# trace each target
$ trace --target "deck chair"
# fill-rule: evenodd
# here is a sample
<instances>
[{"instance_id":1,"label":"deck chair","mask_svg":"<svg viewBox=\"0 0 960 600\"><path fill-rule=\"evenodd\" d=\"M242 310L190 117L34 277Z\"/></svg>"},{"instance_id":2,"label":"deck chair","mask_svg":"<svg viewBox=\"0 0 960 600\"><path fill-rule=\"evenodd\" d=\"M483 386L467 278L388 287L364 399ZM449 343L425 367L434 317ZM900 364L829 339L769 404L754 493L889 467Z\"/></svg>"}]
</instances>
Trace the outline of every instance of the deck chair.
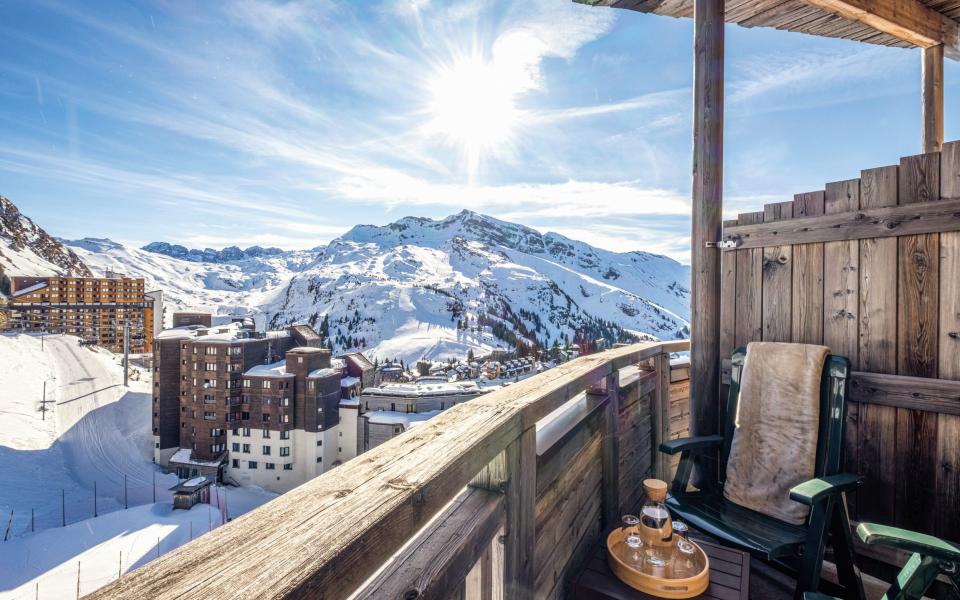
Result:
<instances>
[{"instance_id":1,"label":"deck chair","mask_svg":"<svg viewBox=\"0 0 960 600\"><path fill-rule=\"evenodd\" d=\"M715 538L750 552L755 557L797 576L795 598L801 598L804 592L817 591L825 548L828 543L833 547L841 589L835 590L845 598L863 600L862 584L854 564L853 544L847 511L845 493L856 489L862 479L858 476L841 472L847 395L849 387L849 361L844 357L828 355L824 361L819 386L819 411L814 400L809 403L807 413L811 422L818 423L816 442L807 434L807 447L815 443L814 477L789 489L789 499L809 508L808 516L793 519L793 524L732 502L724 494L729 469L736 469L737 465L729 462L734 436L747 350L740 348L732 356L731 382L725 411L721 419L722 434L673 440L660 444L660 451L670 455L681 454L667 503L674 517ZM707 468L703 472L715 474L697 490L690 489L689 481L695 460L719 460L716 470ZM760 409L767 407L778 398L762 397ZM782 503L793 510L800 509L783 498ZM772 455L768 459L775 462L779 457Z\"/></svg>"},{"instance_id":2,"label":"deck chair","mask_svg":"<svg viewBox=\"0 0 960 600\"><path fill-rule=\"evenodd\" d=\"M950 580L955 590L960 594L960 546L935 537L889 526L867 523L861 523L857 528L857 534L866 545L883 545L913 553L883 597L883 600L918 600L923 597L939 575L943 575ZM817 593L806 593L803 600L830 600L829 596Z\"/></svg>"}]
</instances>

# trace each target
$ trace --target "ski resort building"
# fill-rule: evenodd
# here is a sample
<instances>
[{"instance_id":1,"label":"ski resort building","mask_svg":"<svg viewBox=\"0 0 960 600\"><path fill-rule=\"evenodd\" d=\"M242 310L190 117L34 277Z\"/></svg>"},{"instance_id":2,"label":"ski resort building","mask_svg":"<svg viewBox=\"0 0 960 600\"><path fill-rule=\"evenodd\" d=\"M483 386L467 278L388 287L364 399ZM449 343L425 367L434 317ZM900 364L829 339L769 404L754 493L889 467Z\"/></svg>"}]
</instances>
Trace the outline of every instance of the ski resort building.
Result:
<instances>
[{"instance_id":1,"label":"ski resort building","mask_svg":"<svg viewBox=\"0 0 960 600\"><path fill-rule=\"evenodd\" d=\"M11 291L8 306L9 318L6 328L20 331L69 334L113 350L121 350L124 344L124 328L130 326L129 350L135 353L148 352L155 332L162 328L163 308L162 291L146 292L144 279L127 277L109 272L107 277L36 277L16 276L11 278Z\"/></svg>"},{"instance_id":2,"label":"ski resort building","mask_svg":"<svg viewBox=\"0 0 960 600\"><path fill-rule=\"evenodd\" d=\"M248 323L241 322L211 327L192 325L163 331L154 342L154 403L153 426L156 462L186 478L205 475L243 485L255 485L282 493L356 455L357 405L348 409L351 431L342 431L340 411L343 375L362 360L351 355L333 360L330 351L319 347L321 339L309 326L292 326L282 331L258 332ZM357 369L356 381L373 375Z\"/></svg>"},{"instance_id":3,"label":"ski resort building","mask_svg":"<svg viewBox=\"0 0 960 600\"><path fill-rule=\"evenodd\" d=\"M446 409L489 392L495 388L482 388L472 381L442 382L424 378L415 383L393 383L383 384L379 387L365 389L359 400L359 452L365 452L418 425Z\"/></svg>"}]
</instances>

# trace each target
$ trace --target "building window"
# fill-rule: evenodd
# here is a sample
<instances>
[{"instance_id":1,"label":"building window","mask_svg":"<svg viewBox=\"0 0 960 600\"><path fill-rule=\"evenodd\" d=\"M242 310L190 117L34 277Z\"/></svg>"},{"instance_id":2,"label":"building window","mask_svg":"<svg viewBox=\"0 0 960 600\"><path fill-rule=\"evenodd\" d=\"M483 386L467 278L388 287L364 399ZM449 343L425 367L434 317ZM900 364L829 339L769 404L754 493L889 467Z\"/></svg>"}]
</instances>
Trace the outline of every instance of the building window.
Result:
<instances>
[{"instance_id":1,"label":"building window","mask_svg":"<svg viewBox=\"0 0 960 600\"><path fill-rule=\"evenodd\" d=\"M251 386L251 380L247 379L244 379L243 382L243 387L246 388L250 388Z\"/></svg>"},{"instance_id":2,"label":"building window","mask_svg":"<svg viewBox=\"0 0 960 600\"><path fill-rule=\"evenodd\" d=\"M207 388L216 388L217 386L217 380L215 379L205 379L204 382L204 387Z\"/></svg>"},{"instance_id":3,"label":"building window","mask_svg":"<svg viewBox=\"0 0 960 600\"><path fill-rule=\"evenodd\" d=\"M283 398L280 405L284 407L288 407L290 403L290 399L288 398Z\"/></svg>"},{"instance_id":4,"label":"building window","mask_svg":"<svg viewBox=\"0 0 960 600\"><path fill-rule=\"evenodd\" d=\"M242 429L243 434L242 432L243 437L250 437L250 428L246 427Z\"/></svg>"},{"instance_id":5,"label":"building window","mask_svg":"<svg viewBox=\"0 0 960 600\"><path fill-rule=\"evenodd\" d=\"M208 371L216 371L217 369L217 364L215 363L205 363L205 370Z\"/></svg>"},{"instance_id":6,"label":"building window","mask_svg":"<svg viewBox=\"0 0 960 600\"><path fill-rule=\"evenodd\" d=\"M262 422L265 423L269 423L270 419L270 415L265 413L263 413L262 416Z\"/></svg>"},{"instance_id":7,"label":"building window","mask_svg":"<svg viewBox=\"0 0 960 600\"><path fill-rule=\"evenodd\" d=\"M239 460L237 459L233 459L232 462L232 468L239 468Z\"/></svg>"},{"instance_id":8,"label":"building window","mask_svg":"<svg viewBox=\"0 0 960 600\"><path fill-rule=\"evenodd\" d=\"M322 457L318 456L316 459L317 464L322 462Z\"/></svg>"},{"instance_id":9,"label":"building window","mask_svg":"<svg viewBox=\"0 0 960 600\"><path fill-rule=\"evenodd\" d=\"M289 456L290 454L290 450L289 446L283 446L281 447L280 448L280 456Z\"/></svg>"},{"instance_id":10,"label":"building window","mask_svg":"<svg viewBox=\"0 0 960 600\"><path fill-rule=\"evenodd\" d=\"M217 416L218 415L214 412L206 411L208 412L204 412L204 419L207 420L216 420Z\"/></svg>"},{"instance_id":11,"label":"building window","mask_svg":"<svg viewBox=\"0 0 960 600\"><path fill-rule=\"evenodd\" d=\"M274 470L275 468L275 463L272 463L269 462L265 463L265 469L270 470Z\"/></svg>"},{"instance_id":12,"label":"building window","mask_svg":"<svg viewBox=\"0 0 960 600\"><path fill-rule=\"evenodd\" d=\"M232 451L235 452L239 452L240 450L240 444L238 443L232 443Z\"/></svg>"},{"instance_id":13,"label":"building window","mask_svg":"<svg viewBox=\"0 0 960 600\"><path fill-rule=\"evenodd\" d=\"M240 434L240 428L238 427L234 427L232 431L233 435L235 436L239 436Z\"/></svg>"},{"instance_id":14,"label":"building window","mask_svg":"<svg viewBox=\"0 0 960 600\"><path fill-rule=\"evenodd\" d=\"M221 443L222 444L212 444L210 447L210 451L213 453L218 453L223 451L225 446Z\"/></svg>"},{"instance_id":15,"label":"building window","mask_svg":"<svg viewBox=\"0 0 960 600\"><path fill-rule=\"evenodd\" d=\"M248 461L248 468L251 469L257 469L257 461Z\"/></svg>"},{"instance_id":16,"label":"building window","mask_svg":"<svg viewBox=\"0 0 960 600\"><path fill-rule=\"evenodd\" d=\"M213 346L207 346L205 350L205 354L208 355L217 355L217 348Z\"/></svg>"},{"instance_id":17,"label":"building window","mask_svg":"<svg viewBox=\"0 0 960 600\"><path fill-rule=\"evenodd\" d=\"M289 423L289 415L282 415L281 418L281 422L284 423Z\"/></svg>"},{"instance_id":18,"label":"building window","mask_svg":"<svg viewBox=\"0 0 960 600\"><path fill-rule=\"evenodd\" d=\"M289 431L280 431L280 432L279 436L281 440L285 440L290 438L290 434Z\"/></svg>"},{"instance_id":19,"label":"building window","mask_svg":"<svg viewBox=\"0 0 960 600\"><path fill-rule=\"evenodd\" d=\"M268 429L262 429L262 437L266 439L269 439L270 437L270 430Z\"/></svg>"},{"instance_id":20,"label":"building window","mask_svg":"<svg viewBox=\"0 0 960 600\"><path fill-rule=\"evenodd\" d=\"M211 430L211 436L214 437L218 437L223 435L224 433L223 429L219 428L214 428L212 429Z\"/></svg>"},{"instance_id":21,"label":"building window","mask_svg":"<svg viewBox=\"0 0 960 600\"><path fill-rule=\"evenodd\" d=\"M272 447L264 445L266 446L262 446L262 454L268 457L271 453L271 448Z\"/></svg>"},{"instance_id":22,"label":"building window","mask_svg":"<svg viewBox=\"0 0 960 600\"><path fill-rule=\"evenodd\" d=\"M236 356L241 354L241 347L237 346L234 346L229 348L228 353L229 355Z\"/></svg>"},{"instance_id":23,"label":"building window","mask_svg":"<svg viewBox=\"0 0 960 600\"><path fill-rule=\"evenodd\" d=\"M270 389L271 387L271 382L267 380L266 380L262 382L262 388L265 389Z\"/></svg>"},{"instance_id":24,"label":"building window","mask_svg":"<svg viewBox=\"0 0 960 600\"><path fill-rule=\"evenodd\" d=\"M243 444L242 447L242 452L245 453L250 453L250 445L248 444Z\"/></svg>"},{"instance_id":25,"label":"building window","mask_svg":"<svg viewBox=\"0 0 960 600\"><path fill-rule=\"evenodd\" d=\"M322 439L318 439L316 444L319 448L320 447L323 445L323 441Z\"/></svg>"},{"instance_id":26,"label":"building window","mask_svg":"<svg viewBox=\"0 0 960 600\"><path fill-rule=\"evenodd\" d=\"M297 357L297 360L298 364L302 364L303 362L303 357Z\"/></svg>"},{"instance_id":27,"label":"building window","mask_svg":"<svg viewBox=\"0 0 960 600\"><path fill-rule=\"evenodd\" d=\"M292 470L293 468L293 464L291 463L286 463L283 465L283 469L286 470Z\"/></svg>"}]
</instances>

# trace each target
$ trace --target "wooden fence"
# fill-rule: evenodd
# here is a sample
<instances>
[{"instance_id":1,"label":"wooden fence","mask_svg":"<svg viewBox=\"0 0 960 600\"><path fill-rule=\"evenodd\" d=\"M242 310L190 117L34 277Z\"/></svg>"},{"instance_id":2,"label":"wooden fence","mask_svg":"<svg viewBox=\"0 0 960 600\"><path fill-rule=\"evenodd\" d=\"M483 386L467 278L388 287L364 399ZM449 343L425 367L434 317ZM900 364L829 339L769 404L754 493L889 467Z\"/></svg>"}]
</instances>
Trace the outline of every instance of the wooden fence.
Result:
<instances>
[{"instance_id":1,"label":"wooden fence","mask_svg":"<svg viewBox=\"0 0 960 600\"><path fill-rule=\"evenodd\" d=\"M793 201L767 205L762 212L748 213L724 224L724 240L737 246L722 253L721 350L723 379L729 382L729 357L735 348L759 340L823 343L853 363L852 401L847 420L846 468L867 477L865 484L852 500L857 519L884 522L960 541L960 187L960 142L945 143L942 152L902 158L899 165L861 171L861 178L826 184L825 190L797 195Z\"/></svg>"},{"instance_id":2,"label":"wooden fence","mask_svg":"<svg viewBox=\"0 0 960 600\"><path fill-rule=\"evenodd\" d=\"M656 446L666 438L681 434L687 401L686 367L670 368L670 353L689 349L688 341L640 344L580 358L509 387L451 408L438 416L122 578L93 594L93 598L345 598L355 593L362 598L561 598L571 575L607 526L617 524L622 513L636 511L642 492L641 480L653 473L669 477L669 463L653 459Z\"/></svg>"}]
</instances>

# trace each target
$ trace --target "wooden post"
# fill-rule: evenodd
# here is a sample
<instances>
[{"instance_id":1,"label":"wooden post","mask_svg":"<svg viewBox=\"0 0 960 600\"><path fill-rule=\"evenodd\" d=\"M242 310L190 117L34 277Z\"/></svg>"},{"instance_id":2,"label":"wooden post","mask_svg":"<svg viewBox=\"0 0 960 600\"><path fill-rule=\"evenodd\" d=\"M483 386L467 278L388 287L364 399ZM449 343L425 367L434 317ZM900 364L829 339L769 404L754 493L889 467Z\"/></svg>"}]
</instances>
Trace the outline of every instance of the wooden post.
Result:
<instances>
[{"instance_id":1,"label":"wooden post","mask_svg":"<svg viewBox=\"0 0 960 600\"><path fill-rule=\"evenodd\" d=\"M944 133L943 102L943 45L937 45L921 49L922 61L921 78L922 92L921 97L922 141L922 153L938 152L942 149Z\"/></svg>"},{"instance_id":2,"label":"wooden post","mask_svg":"<svg viewBox=\"0 0 960 600\"><path fill-rule=\"evenodd\" d=\"M602 503L603 525L605 529L616 525L619 521L620 506L619 489L620 485L619 466L619 434L618 430L619 420L619 371L615 371L605 378L605 392L607 399L604 416L603 435L602 478Z\"/></svg>"},{"instance_id":3,"label":"wooden post","mask_svg":"<svg viewBox=\"0 0 960 600\"><path fill-rule=\"evenodd\" d=\"M695 436L717 433L719 408L718 402L720 359L719 353L720 287L720 249L706 246L707 242L718 242L721 236L723 140L724 0L694 0L694 88L691 264L692 268L690 406L690 435Z\"/></svg>"},{"instance_id":4,"label":"wooden post","mask_svg":"<svg viewBox=\"0 0 960 600\"><path fill-rule=\"evenodd\" d=\"M536 427L530 427L508 446L505 452L506 471L509 477L506 487L506 511L504 562L504 597L513 600L525 600L534 598L535 503L536 499Z\"/></svg>"}]
</instances>

